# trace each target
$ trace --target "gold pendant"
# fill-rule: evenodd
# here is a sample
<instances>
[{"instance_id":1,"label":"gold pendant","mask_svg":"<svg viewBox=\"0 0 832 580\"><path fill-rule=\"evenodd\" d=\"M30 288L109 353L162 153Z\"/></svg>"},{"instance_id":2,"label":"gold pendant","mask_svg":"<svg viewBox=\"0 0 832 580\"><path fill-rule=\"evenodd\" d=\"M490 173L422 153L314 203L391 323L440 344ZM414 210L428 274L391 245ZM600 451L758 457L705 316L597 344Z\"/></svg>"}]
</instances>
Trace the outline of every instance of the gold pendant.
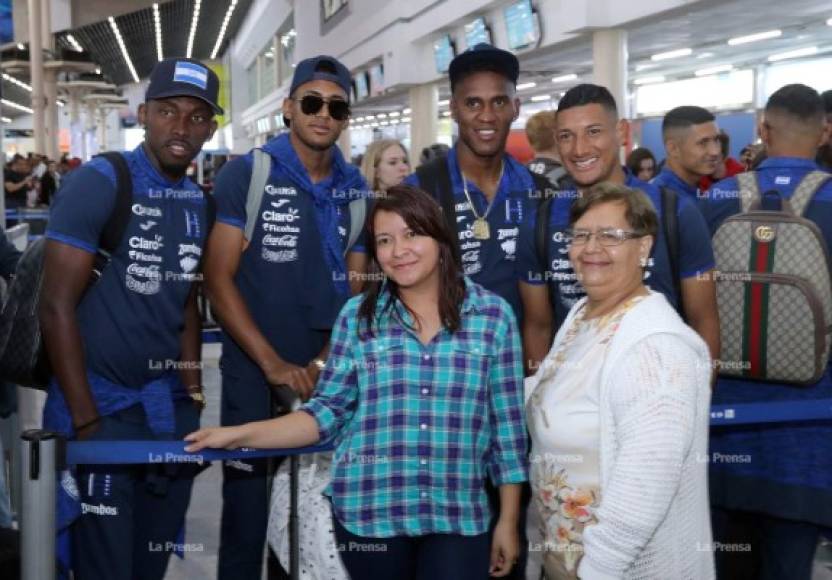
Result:
<instances>
[{"instance_id":1,"label":"gold pendant","mask_svg":"<svg viewBox=\"0 0 832 580\"><path fill-rule=\"evenodd\" d=\"M474 220L472 227L473 235L475 239L482 240L486 240L490 238L490 228L488 222L483 217L479 217Z\"/></svg>"}]
</instances>

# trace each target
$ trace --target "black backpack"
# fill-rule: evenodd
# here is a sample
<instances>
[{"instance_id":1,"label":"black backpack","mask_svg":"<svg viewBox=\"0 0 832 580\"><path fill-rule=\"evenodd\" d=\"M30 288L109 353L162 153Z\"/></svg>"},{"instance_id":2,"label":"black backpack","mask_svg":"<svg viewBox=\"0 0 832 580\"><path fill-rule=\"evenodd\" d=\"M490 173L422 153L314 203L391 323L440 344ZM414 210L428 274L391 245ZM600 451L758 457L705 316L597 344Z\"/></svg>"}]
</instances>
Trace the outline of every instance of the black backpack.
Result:
<instances>
[{"instance_id":1,"label":"black backpack","mask_svg":"<svg viewBox=\"0 0 832 580\"><path fill-rule=\"evenodd\" d=\"M46 390L51 376L48 358L43 342L39 319L39 301L43 280L46 238L40 238L28 246L19 260L0 319L0 379L23 386ZM117 152L106 152L98 155L106 159L114 168L116 177L116 200L114 208L102 231L90 281L88 288L95 284L110 261L112 252L120 245L131 216L133 197L133 186L129 168L122 154ZM213 196L206 194L209 229L213 223L215 212Z\"/></svg>"}]
</instances>

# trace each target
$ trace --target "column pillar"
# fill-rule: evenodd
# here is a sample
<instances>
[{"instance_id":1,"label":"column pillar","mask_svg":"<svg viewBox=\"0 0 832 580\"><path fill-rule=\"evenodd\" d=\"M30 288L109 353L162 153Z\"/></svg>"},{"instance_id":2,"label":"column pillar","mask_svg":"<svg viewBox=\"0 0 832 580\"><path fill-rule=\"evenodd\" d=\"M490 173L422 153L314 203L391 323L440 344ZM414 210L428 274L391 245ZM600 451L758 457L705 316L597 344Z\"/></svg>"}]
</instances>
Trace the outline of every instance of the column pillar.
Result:
<instances>
[{"instance_id":1,"label":"column pillar","mask_svg":"<svg viewBox=\"0 0 832 580\"><path fill-rule=\"evenodd\" d=\"M438 135L438 88L435 83L421 85L411 88L409 92L411 113L410 132L411 147L410 156L413 165L419 159L422 149L436 142Z\"/></svg>"},{"instance_id":2,"label":"column pillar","mask_svg":"<svg viewBox=\"0 0 832 580\"><path fill-rule=\"evenodd\" d=\"M58 132L59 128L57 98L57 70L48 68L44 73L45 117L46 150L42 151L52 160L57 160L58 154ZM42 9L41 22L41 45L48 55L54 55L54 47L53 36L51 32L51 0L40 0Z\"/></svg>"},{"instance_id":3,"label":"column pillar","mask_svg":"<svg viewBox=\"0 0 832 580\"><path fill-rule=\"evenodd\" d=\"M35 152L41 154L46 153L45 99L43 67L42 34L41 36L42 22L41 0L28 0L28 16L30 63L30 72L32 89L31 100L33 112L33 127L35 147Z\"/></svg>"},{"instance_id":4,"label":"column pillar","mask_svg":"<svg viewBox=\"0 0 832 580\"><path fill-rule=\"evenodd\" d=\"M604 29L593 32L593 73L594 83L608 88L616 100L619 114L621 118L628 118L631 114L629 102L627 98L628 66L627 31L618 29Z\"/></svg>"},{"instance_id":5,"label":"column pillar","mask_svg":"<svg viewBox=\"0 0 832 580\"><path fill-rule=\"evenodd\" d=\"M350 162L352 156L351 151L351 141L350 128L348 124L342 131L337 141L337 144L347 162Z\"/></svg>"}]
</instances>

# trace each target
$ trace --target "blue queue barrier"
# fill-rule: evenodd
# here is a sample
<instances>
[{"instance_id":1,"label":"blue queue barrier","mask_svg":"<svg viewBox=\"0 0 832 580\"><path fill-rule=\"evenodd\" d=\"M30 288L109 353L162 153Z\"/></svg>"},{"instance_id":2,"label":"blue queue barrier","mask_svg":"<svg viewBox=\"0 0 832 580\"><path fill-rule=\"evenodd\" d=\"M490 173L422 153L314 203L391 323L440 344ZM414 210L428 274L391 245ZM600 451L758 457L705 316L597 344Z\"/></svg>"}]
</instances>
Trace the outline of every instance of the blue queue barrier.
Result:
<instances>
[{"instance_id":1,"label":"blue queue barrier","mask_svg":"<svg viewBox=\"0 0 832 580\"><path fill-rule=\"evenodd\" d=\"M739 425L775 423L802 421L832 420L832 399L789 401L739 404L735 405L711 405L711 427L721 427Z\"/></svg>"},{"instance_id":2,"label":"blue queue barrier","mask_svg":"<svg viewBox=\"0 0 832 580\"><path fill-rule=\"evenodd\" d=\"M56 500L56 488L57 474L68 465L95 464L197 463L238 459L267 458L290 455L290 485L291 489L289 525L290 543L290 577L295 580L299 579L298 456L302 454L333 450L331 444L292 449L272 449L266 450L242 448L234 451L206 449L196 453L185 452L185 441L66 441L58 434L41 430L32 430L22 434L22 466L24 471L23 500L21 508L21 568L23 580L54 580L56 576L55 554Z\"/></svg>"},{"instance_id":3,"label":"blue queue barrier","mask_svg":"<svg viewBox=\"0 0 832 580\"><path fill-rule=\"evenodd\" d=\"M265 450L244 448L232 451L208 449L195 453L186 453L184 441L76 441L64 442L60 436L46 431L27 431L22 436L23 449L24 491L21 514L22 579L27 580L54 580L56 475L66 465L101 464L195 463L236 459L266 458L289 455L292 459L290 467L291 494L290 517L290 574L293 579L299 578L297 495L297 455L332 450L332 446L315 446L293 449L275 449ZM711 406L711 428L774 423L832 420L832 399L797 401Z\"/></svg>"}]
</instances>

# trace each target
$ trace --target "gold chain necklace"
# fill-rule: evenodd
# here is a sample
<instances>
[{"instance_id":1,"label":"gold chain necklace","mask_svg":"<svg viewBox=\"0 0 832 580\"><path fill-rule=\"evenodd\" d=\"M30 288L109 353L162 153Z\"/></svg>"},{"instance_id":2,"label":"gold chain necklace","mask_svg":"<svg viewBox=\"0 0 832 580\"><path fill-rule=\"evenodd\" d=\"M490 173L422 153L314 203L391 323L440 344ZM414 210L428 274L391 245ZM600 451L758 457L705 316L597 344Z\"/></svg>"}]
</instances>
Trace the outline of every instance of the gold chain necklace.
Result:
<instances>
[{"instance_id":1,"label":"gold chain necklace","mask_svg":"<svg viewBox=\"0 0 832 580\"><path fill-rule=\"evenodd\" d=\"M498 191L497 191L481 217L476 210L468 190L465 176L460 168L460 173L462 178L463 190L475 219L471 229L474 237L479 240L486 240L490 238L490 227L486 219L488 216L498 196ZM504 170L504 162L501 162L501 170L497 182L497 190L499 190L500 183L502 179Z\"/></svg>"}]
</instances>

